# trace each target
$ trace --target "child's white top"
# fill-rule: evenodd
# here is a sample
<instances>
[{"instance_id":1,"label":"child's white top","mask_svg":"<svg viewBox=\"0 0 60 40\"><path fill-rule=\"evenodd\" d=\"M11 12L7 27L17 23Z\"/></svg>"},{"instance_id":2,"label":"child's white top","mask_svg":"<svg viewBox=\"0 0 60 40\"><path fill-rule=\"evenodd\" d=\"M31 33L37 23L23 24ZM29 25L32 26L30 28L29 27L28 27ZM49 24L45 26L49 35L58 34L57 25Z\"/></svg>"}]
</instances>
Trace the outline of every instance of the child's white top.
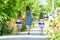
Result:
<instances>
[{"instance_id":1,"label":"child's white top","mask_svg":"<svg viewBox=\"0 0 60 40\"><path fill-rule=\"evenodd\" d=\"M22 23L18 24L16 23L16 27L17 26L21 27L22 25ZM21 22L23 22L19 19L17 19L16 22Z\"/></svg>"},{"instance_id":2,"label":"child's white top","mask_svg":"<svg viewBox=\"0 0 60 40\"><path fill-rule=\"evenodd\" d=\"M19 19L17 19L16 22L23 22Z\"/></svg>"},{"instance_id":3,"label":"child's white top","mask_svg":"<svg viewBox=\"0 0 60 40\"><path fill-rule=\"evenodd\" d=\"M40 27L44 27L44 19L40 19L39 21L39 25Z\"/></svg>"},{"instance_id":4,"label":"child's white top","mask_svg":"<svg viewBox=\"0 0 60 40\"><path fill-rule=\"evenodd\" d=\"M39 22L40 23L44 23L44 19L40 19Z\"/></svg>"}]
</instances>

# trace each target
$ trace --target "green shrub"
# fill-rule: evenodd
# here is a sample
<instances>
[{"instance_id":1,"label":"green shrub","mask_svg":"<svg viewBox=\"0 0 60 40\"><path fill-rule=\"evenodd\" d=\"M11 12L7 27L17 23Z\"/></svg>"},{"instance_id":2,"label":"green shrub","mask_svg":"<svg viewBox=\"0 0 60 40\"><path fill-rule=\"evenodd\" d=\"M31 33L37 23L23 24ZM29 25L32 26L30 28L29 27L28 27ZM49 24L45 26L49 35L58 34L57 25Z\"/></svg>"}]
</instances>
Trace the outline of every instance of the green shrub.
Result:
<instances>
[{"instance_id":1,"label":"green shrub","mask_svg":"<svg viewBox=\"0 0 60 40\"><path fill-rule=\"evenodd\" d=\"M22 27L21 31L26 31L26 29L27 29L25 24L23 24Z\"/></svg>"},{"instance_id":2,"label":"green shrub","mask_svg":"<svg viewBox=\"0 0 60 40\"><path fill-rule=\"evenodd\" d=\"M54 31L54 32L49 34L49 38L51 39L48 40L58 40L59 39L60 40L60 28L58 28L58 29Z\"/></svg>"}]
</instances>

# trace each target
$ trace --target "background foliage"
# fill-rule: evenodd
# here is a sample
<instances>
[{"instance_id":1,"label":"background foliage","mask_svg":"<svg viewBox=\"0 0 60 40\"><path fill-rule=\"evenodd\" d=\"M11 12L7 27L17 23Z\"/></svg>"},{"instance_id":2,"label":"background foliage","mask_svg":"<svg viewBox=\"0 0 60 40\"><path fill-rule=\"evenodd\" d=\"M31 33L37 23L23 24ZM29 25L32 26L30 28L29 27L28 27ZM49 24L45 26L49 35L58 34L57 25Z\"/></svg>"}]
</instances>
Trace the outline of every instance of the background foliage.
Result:
<instances>
[{"instance_id":1,"label":"background foliage","mask_svg":"<svg viewBox=\"0 0 60 40\"><path fill-rule=\"evenodd\" d=\"M36 17L34 18L38 17L40 12L44 12L44 14L46 14L50 12L52 7L52 0L48 0L50 1L46 0L47 4L48 5L44 5L40 4L41 3L37 0L0 0L0 29L1 31L1 26L2 26L1 22L3 22L2 19L2 18L4 15L7 19L7 21L13 21L13 19L16 19L17 12L20 10L22 13L22 17L25 18L25 13L26 15L25 10L27 5L30 6L30 7L32 11L32 16L33 18ZM54 4L54 8L60 7L60 0L54 0L55 6ZM23 27L22 31L24 29ZM6 30L8 29L3 29ZM4 28L5 28L5 27L4 26ZM9 27L8 26L8 28L9 28ZM10 28L11 28L11 27L10 26ZM12 28L13 28L13 27L12 26ZM8 32L7 31L7 33L8 33Z\"/></svg>"}]
</instances>

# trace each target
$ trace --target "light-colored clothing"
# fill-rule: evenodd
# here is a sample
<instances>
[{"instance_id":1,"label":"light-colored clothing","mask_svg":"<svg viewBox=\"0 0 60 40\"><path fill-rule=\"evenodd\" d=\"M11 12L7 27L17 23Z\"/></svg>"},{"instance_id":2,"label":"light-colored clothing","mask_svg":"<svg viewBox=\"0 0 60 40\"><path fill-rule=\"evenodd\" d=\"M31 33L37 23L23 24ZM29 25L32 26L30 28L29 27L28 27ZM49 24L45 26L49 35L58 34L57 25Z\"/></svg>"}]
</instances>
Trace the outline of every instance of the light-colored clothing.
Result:
<instances>
[{"instance_id":1,"label":"light-colored clothing","mask_svg":"<svg viewBox=\"0 0 60 40\"><path fill-rule=\"evenodd\" d=\"M44 19L40 19L39 21L39 25L40 27L44 27Z\"/></svg>"},{"instance_id":2,"label":"light-colored clothing","mask_svg":"<svg viewBox=\"0 0 60 40\"><path fill-rule=\"evenodd\" d=\"M19 19L17 19L16 22L16 26L17 26L21 27L22 25L22 21Z\"/></svg>"},{"instance_id":3,"label":"light-colored clothing","mask_svg":"<svg viewBox=\"0 0 60 40\"><path fill-rule=\"evenodd\" d=\"M49 16L49 20L54 20L53 16Z\"/></svg>"},{"instance_id":4,"label":"light-colored clothing","mask_svg":"<svg viewBox=\"0 0 60 40\"><path fill-rule=\"evenodd\" d=\"M31 25L32 23L31 11L32 10L27 10L26 13L26 25Z\"/></svg>"},{"instance_id":5,"label":"light-colored clothing","mask_svg":"<svg viewBox=\"0 0 60 40\"><path fill-rule=\"evenodd\" d=\"M48 13L48 16L49 20L54 20L53 14L52 13Z\"/></svg>"}]
</instances>

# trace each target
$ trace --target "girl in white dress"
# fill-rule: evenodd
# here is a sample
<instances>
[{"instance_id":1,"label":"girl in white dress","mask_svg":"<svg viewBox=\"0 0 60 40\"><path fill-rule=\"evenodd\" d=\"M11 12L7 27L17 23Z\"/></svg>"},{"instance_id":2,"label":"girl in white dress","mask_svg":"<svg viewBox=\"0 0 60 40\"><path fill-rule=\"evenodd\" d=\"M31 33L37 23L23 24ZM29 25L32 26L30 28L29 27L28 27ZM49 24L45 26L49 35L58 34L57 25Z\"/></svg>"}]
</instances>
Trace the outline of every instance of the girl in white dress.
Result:
<instances>
[{"instance_id":1,"label":"girl in white dress","mask_svg":"<svg viewBox=\"0 0 60 40\"><path fill-rule=\"evenodd\" d=\"M17 34L20 34L20 31L22 27L22 20L21 11L19 11L17 15L16 23L17 29Z\"/></svg>"},{"instance_id":2,"label":"girl in white dress","mask_svg":"<svg viewBox=\"0 0 60 40\"><path fill-rule=\"evenodd\" d=\"M44 17L42 12L41 11L39 18L39 25L41 29L42 34L43 33L44 21Z\"/></svg>"}]
</instances>

